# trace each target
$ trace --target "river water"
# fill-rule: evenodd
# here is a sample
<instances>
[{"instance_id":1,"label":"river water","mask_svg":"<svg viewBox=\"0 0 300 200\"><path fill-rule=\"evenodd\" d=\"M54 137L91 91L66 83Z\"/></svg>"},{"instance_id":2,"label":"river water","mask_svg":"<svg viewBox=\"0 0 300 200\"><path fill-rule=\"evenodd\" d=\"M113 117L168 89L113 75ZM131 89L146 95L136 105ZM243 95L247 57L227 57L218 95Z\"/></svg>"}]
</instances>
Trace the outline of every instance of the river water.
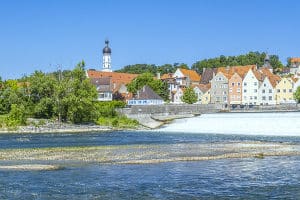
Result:
<instances>
[{"instance_id":1,"label":"river water","mask_svg":"<svg viewBox=\"0 0 300 200\"><path fill-rule=\"evenodd\" d=\"M220 159L216 160L185 162L167 162L147 164L111 164L92 162L74 163L63 162L63 169L51 171L44 170L36 171L0 170L0 199L300 199L300 156L279 156L277 157L267 157L263 159L251 158ZM0 135L0 150L58 147L103 146L158 145L162 146L173 145L190 145L211 143L248 141L300 144L300 113L270 113L266 114L250 113L246 114L218 114L206 115L196 118L179 120L174 123L155 131L127 131L103 133L75 134L18 134ZM0 165L12 164L14 161L1 161L0 153ZM244 128L242 124L246 124L248 128ZM228 123L231 124L231 132Z\"/></svg>"}]
</instances>

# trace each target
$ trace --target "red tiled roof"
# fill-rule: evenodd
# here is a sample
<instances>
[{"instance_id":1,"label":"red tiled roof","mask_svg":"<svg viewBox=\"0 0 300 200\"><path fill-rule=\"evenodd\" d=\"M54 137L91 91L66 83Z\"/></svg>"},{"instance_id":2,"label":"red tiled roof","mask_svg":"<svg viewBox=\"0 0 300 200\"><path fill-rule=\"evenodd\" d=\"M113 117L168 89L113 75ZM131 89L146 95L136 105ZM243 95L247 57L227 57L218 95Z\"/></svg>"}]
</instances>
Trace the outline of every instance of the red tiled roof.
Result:
<instances>
[{"instance_id":1,"label":"red tiled roof","mask_svg":"<svg viewBox=\"0 0 300 200\"><path fill-rule=\"evenodd\" d=\"M115 72L104 72L92 70L87 70L87 74L89 78L98 78L107 77L111 77L111 79L112 83L123 84L127 84L131 82L132 80L138 76L138 74L121 73Z\"/></svg>"},{"instance_id":2,"label":"red tiled roof","mask_svg":"<svg viewBox=\"0 0 300 200\"><path fill-rule=\"evenodd\" d=\"M166 73L168 74L163 74L161 77L162 80L169 79L173 79L173 73Z\"/></svg>"},{"instance_id":3,"label":"red tiled roof","mask_svg":"<svg viewBox=\"0 0 300 200\"><path fill-rule=\"evenodd\" d=\"M300 63L300 58L291 58L290 61L292 63Z\"/></svg>"},{"instance_id":4,"label":"red tiled roof","mask_svg":"<svg viewBox=\"0 0 300 200\"><path fill-rule=\"evenodd\" d=\"M201 77L200 76L196 71L192 70L191 70L180 68L180 70L184 76L189 77L191 81L196 82L200 82Z\"/></svg>"},{"instance_id":5,"label":"red tiled roof","mask_svg":"<svg viewBox=\"0 0 300 200\"><path fill-rule=\"evenodd\" d=\"M264 77L268 77L269 80L273 87L275 87L281 79L278 75L273 74L268 68L264 68L264 67L260 69L261 72Z\"/></svg>"},{"instance_id":6,"label":"red tiled roof","mask_svg":"<svg viewBox=\"0 0 300 200\"><path fill-rule=\"evenodd\" d=\"M220 72L224 74L224 76L228 78L229 80L233 74L236 73L242 78L244 78L244 77L251 68L252 70L256 69L256 65L247 65L245 66L236 66L226 67L222 67L218 68L218 71L216 72Z\"/></svg>"}]
</instances>

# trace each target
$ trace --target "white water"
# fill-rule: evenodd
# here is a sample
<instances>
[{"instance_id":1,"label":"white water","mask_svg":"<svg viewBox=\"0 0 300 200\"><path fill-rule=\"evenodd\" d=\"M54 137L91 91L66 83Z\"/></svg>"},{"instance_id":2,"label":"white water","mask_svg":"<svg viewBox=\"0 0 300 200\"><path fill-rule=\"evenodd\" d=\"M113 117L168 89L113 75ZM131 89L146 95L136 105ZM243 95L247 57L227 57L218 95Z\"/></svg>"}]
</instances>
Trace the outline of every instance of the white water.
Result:
<instances>
[{"instance_id":1,"label":"white water","mask_svg":"<svg viewBox=\"0 0 300 200\"><path fill-rule=\"evenodd\" d=\"M163 127L159 131L171 132L192 133L202 133L225 134L232 134L255 135L265 135L288 136L300 136L300 112L281 112L279 113L228 113L206 114L202 115L198 117L175 120L174 122Z\"/></svg>"}]
</instances>

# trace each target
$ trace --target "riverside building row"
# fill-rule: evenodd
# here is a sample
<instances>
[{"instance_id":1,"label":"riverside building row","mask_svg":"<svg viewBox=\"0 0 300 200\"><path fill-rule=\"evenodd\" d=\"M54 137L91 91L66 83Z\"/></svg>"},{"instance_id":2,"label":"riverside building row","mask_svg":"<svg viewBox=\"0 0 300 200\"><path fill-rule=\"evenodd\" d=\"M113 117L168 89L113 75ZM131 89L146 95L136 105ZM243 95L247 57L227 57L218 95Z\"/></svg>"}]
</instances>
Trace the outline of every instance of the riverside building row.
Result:
<instances>
[{"instance_id":1,"label":"riverside building row","mask_svg":"<svg viewBox=\"0 0 300 200\"><path fill-rule=\"evenodd\" d=\"M163 74L162 76L158 75L156 78L166 82L169 88L169 99L170 103L178 104L183 103L181 99L187 87L192 87L197 96L197 104L218 104L235 106L242 105L272 105L290 103L295 103L293 95L296 90L300 85L300 58L292 58L292 67L289 72L292 76L285 75L281 77L273 73L273 69L271 65L269 56L267 55L264 61L264 65L258 69L256 65L238 66L229 66L225 67L204 69L200 76L195 70L183 69L178 69L173 73ZM109 41L105 41L106 45L103 50L103 66L101 71L90 69L86 73L96 87L98 92L98 101L110 101L114 99L122 100L126 101L129 105L145 105L162 104L165 102L149 87L144 87L134 96L127 91L126 85L138 76L138 74L133 74L112 72L111 67L111 50L109 46Z\"/></svg>"}]
</instances>

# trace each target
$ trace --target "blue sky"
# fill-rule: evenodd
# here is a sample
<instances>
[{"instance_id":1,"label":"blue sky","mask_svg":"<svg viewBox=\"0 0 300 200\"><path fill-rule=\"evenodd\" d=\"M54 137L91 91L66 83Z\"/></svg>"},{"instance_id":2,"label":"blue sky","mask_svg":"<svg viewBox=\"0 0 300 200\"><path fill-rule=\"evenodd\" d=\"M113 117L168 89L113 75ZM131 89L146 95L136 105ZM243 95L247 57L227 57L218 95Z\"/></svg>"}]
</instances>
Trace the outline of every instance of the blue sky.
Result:
<instances>
[{"instance_id":1,"label":"blue sky","mask_svg":"<svg viewBox=\"0 0 300 200\"><path fill-rule=\"evenodd\" d=\"M300 56L300 1L284 0L157 0L52 0L45 1L37 0L0 0L0 70L0 76L5 79L20 77L25 74L29 75L36 70L48 72L56 70L58 65L62 65L64 69L72 69L75 64L81 60L85 60L88 68L101 69L102 53L105 38L110 38L112 51L112 65L114 70L130 64L145 63L158 65L168 63L182 62L190 65L198 60L225 55L237 55L253 51L267 51L271 54L277 54L285 64L287 57L293 57Z\"/></svg>"}]
</instances>

